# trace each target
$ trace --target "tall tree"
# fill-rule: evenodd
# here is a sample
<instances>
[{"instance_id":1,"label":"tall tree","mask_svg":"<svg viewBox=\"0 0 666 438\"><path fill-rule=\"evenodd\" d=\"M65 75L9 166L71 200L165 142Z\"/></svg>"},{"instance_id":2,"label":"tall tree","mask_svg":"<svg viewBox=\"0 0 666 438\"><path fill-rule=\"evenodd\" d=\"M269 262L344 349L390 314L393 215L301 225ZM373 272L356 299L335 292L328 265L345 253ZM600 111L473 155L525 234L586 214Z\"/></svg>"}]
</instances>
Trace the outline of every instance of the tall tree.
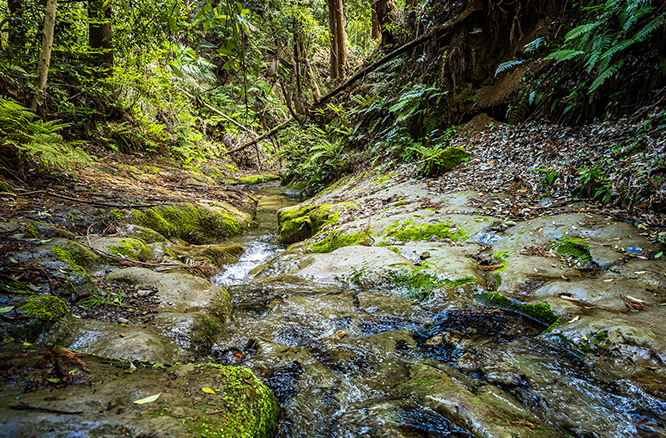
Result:
<instances>
[{"instance_id":1,"label":"tall tree","mask_svg":"<svg viewBox=\"0 0 666 438\"><path fill-rule=\"evenodd\" d=\"M393 37L387 25L388 24L393 21L394 16L397 11L397 8L393 0L373 0L371 5L372 13L372 37L376 39L381 38L382 40L382 44L393 44L394 42ZM408 5L414 3L408 1Z\"/></svg>"},{"instance_id":2,"label":"tall tree","mask_svg":"<svg viewBox=\"0 0 666 438\"><path fill-rule=\"evenodd\" d=\"M113 37L111 0L89 0L89 45L93 51L96 65L99 68L101 76L108 76L112 74L112 69L114 60Z\"/></svg>"},{"instance_id":3,"label":"tall tree","mask_svg":"<svg viewBox=\"0 0 666 438\"><path fill-rule=\"evenodd\" d=\"M47 79L50 62L53 43L55 21L57 4L57 0L47 0L45 14L42 43L37 72L36 88L38 89L38 93L34 94L32 98L31 105L32 112L36 110L39 97L39 93L43 92L46 86Z\"/></svg>"},{"instance_id":4,"label":"tall tree","mask_svg":"<svg viewBox=\"0 0 666 438\"><path fill-rule=\"evenodd\" d=\"M347 38L345 29L344 8L343 0L328 0L329 10L329 25L331 37L330 62L331 78L336 79L342 77L347 63Z\"/></svg>"}]
</instances>

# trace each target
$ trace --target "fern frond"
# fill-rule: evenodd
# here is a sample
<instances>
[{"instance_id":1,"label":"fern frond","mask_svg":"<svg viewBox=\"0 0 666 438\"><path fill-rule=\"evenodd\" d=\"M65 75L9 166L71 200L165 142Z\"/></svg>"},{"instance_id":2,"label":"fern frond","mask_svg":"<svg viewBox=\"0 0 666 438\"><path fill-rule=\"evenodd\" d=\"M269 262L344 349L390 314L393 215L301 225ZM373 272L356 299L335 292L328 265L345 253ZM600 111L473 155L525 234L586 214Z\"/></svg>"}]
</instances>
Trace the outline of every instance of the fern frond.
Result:
<instances>
[{"instance_id":1,"label":"fern frond","mask_svg":"<svg viewBox=\"0 0 666 438\"><path fill-rule=\"evenodd\" d=\"M602 22L600 21L595 21L595 22L584 24L577 27L568 32L565 37L565 41L569 41L577 38L583 35L588 34L593 30L600 26Z\"/></svg>"},{"instance_id":2,"label":"fern frond","mask_svg":"<svg viewBox=\"0 0 666 438\"><path fill-rule=\"evenodd\" d=\"M649 38L653 32L666 22L666 13L663 13L651 21L638 32L634 38L637 42L642 42Z\"/></svg>"},{"instance_id":3,"label":"fern frond","mask_svg":"<svg viewBox=\"0 0 666 438\"><path fill-rule=\"evenodd\" d=\"M656 8L649 6L638 9L635 13L628 8L626 12L627 18L622 27L622 30L625 32L629 30L634 24L644 16L652 12Z\"/></svg>"},{"instance_id":4,"label":"fern frond","mask_svg":"<svg viewBox=\"0 0 666 438\"><path fill-rule=\"evenodd\" d=\"M524 60L512 60L500 64L497 68L495 74L495 76L505 71L524 63L526 61Z\"/></svg>"},{"instance_id":5,"label":"fern frond","mask_svg":"<svg viewBox=\"0 0 666 438\"><path fill-rule=\"evenodd\" d=\"M619 43L614 45L601 55L597 70L601 72L606 70L612 60L613 56L627 48L636 42L635 39L630 39L628 40L624 40Z\"/></svg>"},{"instance_id":6,"label":"fern frond","mask_svg":"<svg viewBox=\"0 0 666 438\"><path fill-rule=\"evenodd\" d=\"M554 59L558 62L563 62L563 61L575 58L585 54L585 52L581 50L569 49L565 49L563 50L559 50L548 55L545 59Z\"/></svg>"},{"instance_id":7,"label":"fern frond","mask_svg":"<svg viewBox=\"0 0 666 438\"><path fill-rule=\"evenodd\" d=\"M588 91L588 94L591 94L609 78L612 76L621 68L625 61L624 60L620 60L607 69L601 73L599 75L591 85Z\"/></svg>"},{"instance_id":8,"label":"fern frond","mask_svg":"<svg viewBox=\"0 0 666 438\"><path fill-rule=\"evenodd\" d=\"M541 37L539 37L525 45L523 49L524 52L528 52L533 51L538 49L541 44L545 41L545 38Z\"/></svg>"}]
</instances>

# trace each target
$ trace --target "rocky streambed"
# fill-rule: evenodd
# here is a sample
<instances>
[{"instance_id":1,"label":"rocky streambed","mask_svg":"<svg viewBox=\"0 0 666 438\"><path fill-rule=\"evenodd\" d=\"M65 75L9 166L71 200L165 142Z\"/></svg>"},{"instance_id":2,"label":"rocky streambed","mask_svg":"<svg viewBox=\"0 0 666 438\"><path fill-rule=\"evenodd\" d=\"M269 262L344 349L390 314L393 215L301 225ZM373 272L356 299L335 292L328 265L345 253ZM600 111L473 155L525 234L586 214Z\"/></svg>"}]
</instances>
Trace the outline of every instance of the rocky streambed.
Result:
<instances>
[{"instance_id":1,"label":"rocky streambed","mask_svg":"<svg viewBox=\"0 0 666 438\"><path fill-rule=\"evenodd\" d=\"M487 205L504 203L504 196L474 192L440 193L435 184L411 178L408 167L388 175L378 170L345 180L300 205L280 209L276 221L272 212L284 205L263 194L267 206L256 217L266 227L212 244L178 241L157 221L121 226L117 236L25 236L25 224L2 223L18 248L6 254L20 265L28 256L62 270L74 286L60 295L67 306L38 294L4 291L3 336L2 428L6 436L29 436L34 429L69 436L209 436L348 437L359 436L424 437L666 437L666 377L665 358L666 266L659 251L632 226L591 212L582 203L521 223L497 217ZM162 266L123 266L102 256L129 247L134 261L161 259ZM51 247L78 243L91 254L62 259ZM64 352L39 350L51 342L78 351L90 374ZM105 302L87 310L71 304L92 297ZM199 261L222 266L210 282ZM58 359L73 373L71 378L58 375ZM138 406L134 401L160 393L159 399ZM87 283L107 288L83 295ZM14 420L21 409L24 421Z\"/></svg>"}]
</instances>

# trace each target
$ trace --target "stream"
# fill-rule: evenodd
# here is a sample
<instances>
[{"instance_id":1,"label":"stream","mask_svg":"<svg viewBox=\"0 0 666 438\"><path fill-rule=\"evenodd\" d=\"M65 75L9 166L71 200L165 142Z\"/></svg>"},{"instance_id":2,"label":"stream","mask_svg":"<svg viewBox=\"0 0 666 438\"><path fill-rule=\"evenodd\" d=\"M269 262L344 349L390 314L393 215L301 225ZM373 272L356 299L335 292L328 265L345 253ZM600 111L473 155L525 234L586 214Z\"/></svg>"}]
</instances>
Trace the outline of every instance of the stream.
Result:
<instances>
[{"instance_id":1,"label":"stream","mask_svg":"<svg viewBox=\"0 0 666 438\"><path fill-rule=\"evenodd\" d=\"M393 290L363 290L356 287L335 288L328 285L288 280L264 285L249 273L258 266L271 260L286 248L276 242L276 210L300 202L294 195L275 186L263 186L251 192L259 200L256 229L225 243L240 245L246 250L237 264L227 266L212 282L228 289L235 309L232 319L214 344L213 353L220 363L248 367L275 392L282 410L276 437L460 437L483 436L520 437L651 437L666 436L665 403L644 393L637 384L607 371L603 362L596 364L579 352L568 350L557 338L542 334L546 327L518 313L476 305L449 304L440 295L421 303L406 299Z\"/></svg>"}]
</instances>

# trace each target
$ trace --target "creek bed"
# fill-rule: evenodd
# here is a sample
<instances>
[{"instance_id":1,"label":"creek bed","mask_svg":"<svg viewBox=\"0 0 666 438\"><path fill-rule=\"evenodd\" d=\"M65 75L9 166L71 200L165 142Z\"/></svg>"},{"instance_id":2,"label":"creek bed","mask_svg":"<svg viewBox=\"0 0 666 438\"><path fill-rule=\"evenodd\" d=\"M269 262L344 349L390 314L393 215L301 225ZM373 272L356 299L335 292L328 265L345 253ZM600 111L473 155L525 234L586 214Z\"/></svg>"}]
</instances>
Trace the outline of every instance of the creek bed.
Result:
<instances>
[{"instance_id":1,"label":"creek bed","mask_svg":"<svg viewBox=\"0 0 666 438\"><path fill-rule=\"evenodd\" d=\"M286 281L267 285L253 282L249 272L285 249L276 242L275 210L297 202L274 187L266 187L254 194L259 197L258 228L230 242L247 248L239 263L228 267L213 279L215 283L228 288L235 309L232 318L212 349L220 363L248 367L274 391L282 407L277 437L461 437L482 436L505 437L666 437L665 403L643 392L637 385L605 370L603 362L596 366L580 352L574 352L552 335L542 334L547 327L516 313L469 303L413 302L390 290L365 290Z\"/></svg>"}]
</instances>

